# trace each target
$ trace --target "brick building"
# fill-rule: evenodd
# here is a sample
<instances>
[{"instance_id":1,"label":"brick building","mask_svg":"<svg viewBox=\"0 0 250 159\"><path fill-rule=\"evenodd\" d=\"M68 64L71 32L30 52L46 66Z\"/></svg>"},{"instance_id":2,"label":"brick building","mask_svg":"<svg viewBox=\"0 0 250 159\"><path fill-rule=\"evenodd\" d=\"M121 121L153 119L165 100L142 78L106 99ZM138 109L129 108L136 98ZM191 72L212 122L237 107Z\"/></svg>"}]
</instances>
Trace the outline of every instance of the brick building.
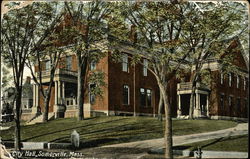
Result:
<instances>
[{"instance_id":1,"label":"brick building","mask_svg":"<svg viewBox=\"0 0 250 159\"><path fill-rule=\"evenodd\" d=\"M159 93L159 89L154 75L147 69L148 65L147 59L141 59L141 64L131 65L131 61L130 57L137 51L133 44L136 40L136 35L133 31L135 27L131 26L131 31L130 40L133 42L119 42L116 47L122 54L122 62L113 62L111 55L111 50L107 50L106 54L98 63L92 62L89 66L89 71L101 71L106 75L104 80L106 84L103 88L103 93L102 98L96 97L89 92L90 88L95 86L95 84L86 84L84 92L84 113L85 117L100 115L150 115L154 116L158 113ZM201 82L197 84L197 88L195 96L195 106L194 115L197 117L226 118L234 117L243 118L247 118L248 106L248 64L238 39L230 41L229 52L235 55L234 59L234 63L238 68L240 75L231 73L222 76L221 73L220 61L211 58L205 63L203 68L211 70L212 81L210 85L205 85ZM52 88L49 110L50 114L54 114L57 118L59 114L63 117L72 117L77 115L77 62L75 54L70 51L70 45L61 44L67 50L67 55L61 57L60 62L55 72L54 82ZM170 81L168 86L172 116L174 117L188 115L191 89L190 78L192 75L192 70L189 73L185 74L181 80L174 78ZM38 109L44 112L44 100L38 89L38 85L33 85L33 101L32 114L36 114ZM43 87L47 89L50 76L50 62L45 60L42 64L42 77ZM59 31L65 27L72 25L70 18L66 15L63 23L60 24L57 30ZM230 51L230 47L237 48L241 48L237 51ZM38 72L38 67L35 65L35 71ZM79 27L84 30L85 27Z\"/></svg>"},{"instance_id":2,"label":"brick building","mask_svg":"<svg viewBox=\"0 0 250 159\"><path fill-rule=\"evenodd\" d=\"M231 72L222 73L221 61L214 58L209 58L203 65L202 69L209 69L211 76L211 81L209 85L202 84L202 80L196 84L197 88L195 91L195 97L194 104L195 102L194 115L196 117L208 117L216 119L227 119L244 118L248 118L248 111L249 107L248 102L249 101L248 94L248 86L249 76L248 74L249 70L248 66L249 64L238 38L237 37L228 41L224 42L229 44L227 53L224 54L220 57L223 58L226 56L232 56L233 60L232 64L234 65L237 71ZM188 115L189 111L189 107L191 90L191 82L188 81L191 79L186 79L186 82L182 82L177 84L178 104L178 110L179 115Z\"/></svg>"},{"instance_id":3,"label":"brick building","mask_svg":"<svg viewBox=\"0 0 250 159\"><path fill-rule=\"evenodd\" d=\"M88 84L84 97L84 113L85 117L101 115L149 115L154 116L158 113L159 93L159 89L154 75L147 69L148 65L147 59L142 59L140 63L133 66L130 58L135 50L127 42L118 47L122 53L122 62L113 62L110 52L97 63L91 63L89 67L90 71L102 71L106 75L104 80L106 84L103 88L103 97L96 97L90 93L90 89L95 84ZM195 92L195 104L194 117L208 117L216 119L248 118L248 62L242 50L231 52L234 56L233 64L237 66L239 73L238 75L230 72L226 74L221 73L220 61L211 58L203 65L203 69L210 69L212 78L210 85L205 85L201 82L197 83L197 89ZM62 57L59 65L56 71L50 101L49 112L54 113L57 118L60 113L64 117L73 117L77 115L77 73L76 58L74 54L68 52L67 56ZM183 76L182 80L173 78L169 84L170 103L172 107L172 116L175 117L188 115L191 89L190 77L193 74L191 72ZM38 90L38 86L33 85L33 113L35 113L40 106L42 113L44 110L44 100ZM50 66L49 61L43 61L42 81L45 89L48 84L50 75L48 70ZM229 47L241 47L239 42L236 38ZM61 109L62 104L66 106L66 109Z\"/></svg>"}]
</instances>

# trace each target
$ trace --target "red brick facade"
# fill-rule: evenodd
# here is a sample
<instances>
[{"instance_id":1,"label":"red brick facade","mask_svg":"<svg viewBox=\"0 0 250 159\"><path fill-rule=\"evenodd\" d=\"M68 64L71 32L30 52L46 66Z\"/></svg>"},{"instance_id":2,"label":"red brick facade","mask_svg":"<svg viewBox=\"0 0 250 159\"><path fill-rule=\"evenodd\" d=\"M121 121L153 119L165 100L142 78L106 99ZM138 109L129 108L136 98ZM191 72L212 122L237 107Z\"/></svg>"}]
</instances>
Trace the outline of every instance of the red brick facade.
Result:
<instances>
[{"instance_id":1,"label":"red brick facade","mask_svg":"<svg viewBox=\"0 0 250 159\"><path fill-rule=\"evenodd\" d=\"M99 112L108 115L121 115L125 114L130 115L154 115L158 113L159 93L159 89L154 75L147 69L147 76L143 76L143 65L141 64L131 65L130 52L129 54L123 53L128 55L128 71L122 71L123 66L121 62L115 62L113 61L110 53L100 60L96 67L96 71L101 71L105 73L105 78L104 80L106 84L103 88L103 98L97 97L94 103L90 104L88 85L86 84L84 103L90 105L89 111L93 114L93 112L97 113ZM235 74L232 74L232 86L229 86L229 78L228 74L224 75L223 83L220 83L221 79L220 80L221 74L219 68L211 70L212 81L210 86L210 90L205 96L208 98L208 116L222 116L247 118L248 106L248 70L246 62L240 51L233 52L235 55L234 64L239 67L243 75L240 75L239 88L237 88L236 80L237 81ZM183 100L188 100L186 96L178 97L178 93L177 84L181 82L188 82L192 73L182 74L181 80L174 78L169 82L168 91L169 89L170 103L173 117L177 116L178 106L182 109L182 114L186 114L189 109L185 103L190 102L188 101L184 102ZM60 73L55 77L57 82L58 81L65 84L56 86L64 91L64 98L75 99L77 93L73 93L74 98L70 94L70 88L72 85L76 88L76 83L77 63L75 55L73 54L67 56L71 57L71 71L75 72L75 76ZM49 111L51 112L55 112L55 95L60 93L59 92L55 93L55 84L52 89ZM66 117L75 116L77 109L75 106L74 109L66 109ZM66 69L66 57L62 57L58 69L60 70ZM128 91L128 103L124 104L124 87L126 87ZM44 110L44 101L40 94L39 105L42 111ZM142 99L144 99L152 103L142 106ZM145 97L142 98L141 90L145 90ZM200 95L201 105L204 95L205 94ZM67 106L69 102L65 100L64 103ZM212 64L217 66L216 61ZM45 69L45 64L43 64L43 69ZM185 108L180 105L184 104ZM203 102L203 106L207 102ZM74 102L72 105L77 105ZM152 99L147 99L149 97Z\"/></svg>"}]
</instances>

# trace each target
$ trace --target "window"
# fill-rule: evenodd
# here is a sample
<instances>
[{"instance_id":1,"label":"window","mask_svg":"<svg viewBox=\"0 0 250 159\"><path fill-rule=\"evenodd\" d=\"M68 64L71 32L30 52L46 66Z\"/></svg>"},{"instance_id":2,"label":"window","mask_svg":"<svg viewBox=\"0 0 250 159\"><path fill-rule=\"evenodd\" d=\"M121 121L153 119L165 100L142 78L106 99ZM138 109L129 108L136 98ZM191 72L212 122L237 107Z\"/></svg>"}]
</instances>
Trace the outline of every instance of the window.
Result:
<instances>
[{"instance_id":1,"label":"window","mask_svg":"<svg viewBox=\"0 0 250 159\"><path fill-rule=\"evenodd\" d=\"M145 107L146 105L146 100L145 89L144 88L140 88L140 103L141 107Z\"/></svg>"},{"instance_id":2,"label":"window","mask_svg":"<svg viewBox=\"0 0 250 159\"><path fill-rule=\"evenodd\" d=\"M50 70L51 66L51 62L48 60L47 62L46 60L45 66L45 70Z\"/></svg>"},{"instance_id":3,"label":"window","mask_svg":"<svg viewBox=\"0 0 250 159\"><path fill-rule=\"evenodd\" d=\"M141 107L152 107L152 93L151 89L148 89L140 88L140 103Z\"/></svg>"},{"instance_id":4,"label":"window","mask_svg":"<svg viewBox=\"0 0 250 159\"><path fill-rule=\"evenodd\" d=\"M237 98L237 107L240 108L241 106L240 98Z\"/></svg>"},{"instance_id":5,"label":"window","mask_svg":"<svg viewBox=\"0 0 250 159\"><path fill-rule=\"evenodd\" d=\"M128 63L128 55L127 54L123 54L122 61L122 71L127 72L129 72Z\"/></svg>"},{"instance_id":6,"label":"window","mask_svg":"<svg viewBox=\"0 0 250 159\"><path fill-rule=\"evenodd\" d=\"M143 59L143 76L147 76L148 63L147 59Z\"/></svg>"},{"instance_id":7,"label":"window","mask_svg":"<svg viewBox=\"0 0 250 159\"><path fill-rule=\"evenodd\" d=\"M228 104L230 108L232 105L232 99L233 101L232 96L229 96Z\"/></svg>"},{"instance_id":8,"label":"window","mask_svg":"<svg viewBox=\"0 0 250 159\"><path fill-rule=\"evenodd\" d=\"M243 78L243 89L246 90L246 83L247 79L245 78Z\"/></svg>"},{"instance_id":9,"label":"window","mask_svg":"<svg viewBox=\"0 0 250 159\"><path fill-rule=\"evenodd\" d=\"M224 82L224 76L222 72L220 75L220 83L223 84Z\"/></svg>"},{"instance_id":10,"label":"window","mask_svg":"<svg viewBox=\"0 0 250 159\"><path fill-rule=\"evenodd\" d=\"M66 58L66 69L71 70L72 68L72 58L73 57L69 56L67 57Z\"/></svg>"},{"instance_id":11,"label":"window","mask_svg":"<svg viewBox=\"0 0 250 159\"><path fill-rule=\"evenodd\" d=\"M222 110L224 110L224 95L222 93L220 96L220 105Z\"/></svg>"},{"instance_id":12,"label":"window","mask_svg":"<svg viewBox=\"0 0 250 159\"><path fill-rule=\"evenodd\" d=\"M153 105L151 104L152 102L152 91L149 89L147 89L147 106L150 107Z\"/></svg>"},{"instance_id":13,"label":"window","mask_svg":"<svg viewBox=\"0 0 250 159\"><path fill-rule=\"evenodd\" d=\"M93 60L90 64L90 70L92 71L96 69L96 62L94 61Z\"/></svg>"},{"instance_id":14,"label":"window","mask_svg":"<svg viewBox=\"0 0 250 159\"><path fill-rule=\"evenodd\" d=\"M240 86L240 78L238 74L236 78L237 88L241 87Z\"/></svg>"},{"instance_id":15,"label":"window","mask_svg":"<svg viewBox=\"0 0 250 159\"><path fill-rule=\"evenodd\" d=\"M89 96L90 100L89 98L90 102L90 104L94 104L95 102L95 98L96 98L94 93L93 92L96 86L96 84L90 84L89 87L89 93L90 91Z\"/></svg>"},{"instance_id":16,"label":"window","mask_svg":"<svg viewBox=\"0 0 250 159\"><path fill-rule=\"evenodd\" d=\"M227 74L229 75L229 85L231 88L232 84L232 73Z\"/></svg>"},{"instance_id":17,"label":"window","mask_svg":"<svg viewBox=\"0 0 250 159\"><path fill-rule=\"evenodd\" d=\"M124 85L123 88L123 104L125 105L129 105L129 86L128 85Z\"/></svg>"}]
</instances>

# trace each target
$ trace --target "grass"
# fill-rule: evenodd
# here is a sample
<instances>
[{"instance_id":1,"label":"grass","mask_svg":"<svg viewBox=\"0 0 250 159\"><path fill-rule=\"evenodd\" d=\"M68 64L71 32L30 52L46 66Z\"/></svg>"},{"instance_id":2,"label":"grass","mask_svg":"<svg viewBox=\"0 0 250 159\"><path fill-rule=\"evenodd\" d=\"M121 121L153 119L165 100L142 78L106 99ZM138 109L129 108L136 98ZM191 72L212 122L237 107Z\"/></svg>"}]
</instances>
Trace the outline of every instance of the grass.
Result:
<instances>
[{"instance_id":1,"label":"grass","mask_svg":"<svg viewBox=\"0 0 250 159\"><path fill-rule=\"evenodd\" d=\"M70 136L71 132L75 129L80 135L81 141L84 142L84 146L90 147L111 144L120 143L143 140L150 139L159 138L163 137L163 128L164 122L159 122L156 118L146 117L122 117L115 116L111 117L99 117L86 119L82 121L79 121L75 118L58 119L45 123L23 126L21 128L21 137L22 141L45 142L70 142ZM218 130L236 126L237 122L218 120L219 121L211 120L173 120L173 135L182 135L205 132ZM13 141L14 127L10 128L12 129L1 131L2 140L9 140Z\"/></svg>"},{"instance_id":2,"label":"grass","mask_svg":"<svg viewBox=\"0 0 250 159\"><path fill-rule=\"evenodd\" d=\"M222 138L210 140L199 142L194 143L190 144L183 145L181 146L188 147L188 149L193 150L197 149L198 146L202 148L202 150L219 151L229 151L244 152L248 152L248 135L241 135L237 136L234 136Z\"/></svg>"}]
</instances>

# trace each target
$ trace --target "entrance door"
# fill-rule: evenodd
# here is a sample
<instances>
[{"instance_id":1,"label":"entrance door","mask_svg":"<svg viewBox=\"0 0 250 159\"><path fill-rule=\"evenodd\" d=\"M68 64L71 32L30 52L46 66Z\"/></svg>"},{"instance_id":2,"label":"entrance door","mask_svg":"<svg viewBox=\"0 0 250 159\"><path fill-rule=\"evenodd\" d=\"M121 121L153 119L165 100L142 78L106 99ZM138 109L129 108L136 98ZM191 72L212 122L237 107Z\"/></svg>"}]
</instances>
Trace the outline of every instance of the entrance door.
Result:
<instances>
[{"instance_id":1,"label":"entrance door","mask_svg":"<svg viewBox=\"0 0 250 159\"><path fill-rule=\"evenodd\" d=\"M182 115L189 115L190 100L190 94L181 94L181 107Z\"/></svg>"},{"instance_id":2,"label":"entrance door","mask_svg":"<svg viewBox=\"0 0 250 159\"><path fill-rule=\"evenodd\" d=\"M207 95L201 94L200 94L200 105L201 109L200 107L201 111L201 115L206 116L207 114Z\"/></svg>"}]
</instances>

